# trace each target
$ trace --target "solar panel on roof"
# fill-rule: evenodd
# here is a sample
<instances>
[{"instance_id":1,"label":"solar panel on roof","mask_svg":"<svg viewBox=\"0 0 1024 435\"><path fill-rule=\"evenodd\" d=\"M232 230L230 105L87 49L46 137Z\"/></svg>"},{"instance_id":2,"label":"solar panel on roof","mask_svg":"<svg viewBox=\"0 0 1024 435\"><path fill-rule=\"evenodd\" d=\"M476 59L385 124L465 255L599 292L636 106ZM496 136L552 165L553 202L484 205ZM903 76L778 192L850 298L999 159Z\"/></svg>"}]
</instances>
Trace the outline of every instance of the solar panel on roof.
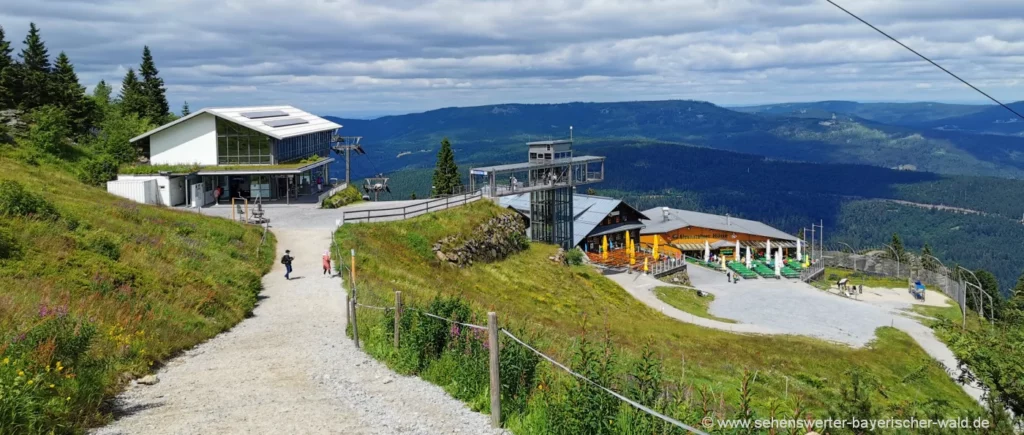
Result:
<instances>
[{"instance_id":1,"label":"solar panel on roof","mask_svg":"<svg viewBox=\"0 0 1024 435\"><path fill-rule=\"evenodd\" d=\"M265 125L276 128L280 127L303 124L307 124L309 122L303 119L297 118L289 118L285 119L280 119L265 121L264 122Z\"/></svg>"},{"instance_id":2,"label":"solar panel on roof","mask_svg":"<svg viewBox=\"0 0 1024 435\"><path fill-rule=\"evenodd\" d=\"M240 113L240 115L246 118L251 119L258 119L269 118L274 117L287 116L287 113L279 110L274 110L272 111L268 111L248 112Z\"/></svg>"}]
</instances>

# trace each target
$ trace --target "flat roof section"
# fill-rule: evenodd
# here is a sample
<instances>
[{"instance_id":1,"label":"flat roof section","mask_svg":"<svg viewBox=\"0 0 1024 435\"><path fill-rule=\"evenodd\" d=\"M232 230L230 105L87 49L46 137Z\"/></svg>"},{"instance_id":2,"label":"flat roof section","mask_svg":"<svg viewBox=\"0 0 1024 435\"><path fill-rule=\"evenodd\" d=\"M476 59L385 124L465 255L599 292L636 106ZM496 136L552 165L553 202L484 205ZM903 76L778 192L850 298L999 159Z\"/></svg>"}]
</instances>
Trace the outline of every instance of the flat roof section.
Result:
<instances>
[{"instance_id":1,"label":"flat roof section","mask_svg":"<svg viewBox=\"0 0 1024 435\"><path fill-rule=\"evenodd\" d=\"M578 156L570 158L554 159L549 161L537 162L528 162L509 164L481 167L471 169L471 175L483 175L495 172L508 172L523 171L558 167L570 164L580 164L602 162L607 158L600 156Z\"/></svg>"},{"instance_id":2,"label":"flat roof section","mask_svg":"<svg viewBox=\"0 0 1024 435\"><path fill-rule=\"evenodd\" d=\"M573 140L563 139L561 140L548 140L528 142L527 144L528 146L541 145L552 145L569 144L573 144Z\"/></svg>"},{"instance_id":3,"label":"flat roof section","mask_svg":"<svg viewBox=\"0 0 1024 435\"><path fill-rule=\"evenodd\" d=\"M215 116L263 133L273 138L280 140L307 134L340 129L341 125L291 106L260 106L258 107L219 108L205 108L163 125L131 139L130 142L135 142L158 132L172 127L205 113L211 114ZM262 120L269 118L276 120L298 120L305 121L286 125L269 125ZM266 115L273 112L273 116Z\"/></svg>"}]
</instances>

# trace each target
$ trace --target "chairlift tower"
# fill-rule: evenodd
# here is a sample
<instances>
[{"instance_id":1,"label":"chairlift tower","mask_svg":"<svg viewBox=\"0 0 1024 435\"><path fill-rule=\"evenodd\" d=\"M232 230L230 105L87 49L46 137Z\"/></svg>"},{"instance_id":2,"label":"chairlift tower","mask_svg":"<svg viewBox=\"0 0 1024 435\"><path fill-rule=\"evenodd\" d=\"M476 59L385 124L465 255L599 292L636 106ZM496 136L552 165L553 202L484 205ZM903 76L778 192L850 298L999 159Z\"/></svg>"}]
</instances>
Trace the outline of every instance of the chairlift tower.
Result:
<instances>
[{"instance_id":1,"label":"chairlift tower","mask_svg":"<svg viewBox=\"0 0 1024 435\"><path fill-rule=\"evenodd\" d=\"M348 184L351 182L350 175L350 154L354 151L358 154L365 155L366 153L360 143L362 136L341 136L334 134L331 139L332 149L339 154L344 153L345 159L345 183Z\"/></svg>"},{"instance_id":2,"label":"chairlift tower","mask_svg":"<svg viewBox=\"0 0 1024 435\"><path fill-rule=\"evenodd\" d=\"M380 192L392 193L388 185L389 178L382 175L384 174L379 174L375 177L368 177L364 182L363 190L368 194L372 192L374 196L374 202L378 201Z\"/></svg>"},{"instance_id":3,"label":"chairlift tower","mask_svg":"<svg viewBox=\"0 0 1024 435\"><path fill-rule=\"evenodd\" d=\"M528 162L475 168L470 169L470 191L480 190L483 196L493 198L530 193L530 229L532 240L559 245L567 250L573 248L573 194L577 186L603 181L605 157L593 156L574 156L572 149L573 139L528 142Z\"/></svg>"}]
</instances>

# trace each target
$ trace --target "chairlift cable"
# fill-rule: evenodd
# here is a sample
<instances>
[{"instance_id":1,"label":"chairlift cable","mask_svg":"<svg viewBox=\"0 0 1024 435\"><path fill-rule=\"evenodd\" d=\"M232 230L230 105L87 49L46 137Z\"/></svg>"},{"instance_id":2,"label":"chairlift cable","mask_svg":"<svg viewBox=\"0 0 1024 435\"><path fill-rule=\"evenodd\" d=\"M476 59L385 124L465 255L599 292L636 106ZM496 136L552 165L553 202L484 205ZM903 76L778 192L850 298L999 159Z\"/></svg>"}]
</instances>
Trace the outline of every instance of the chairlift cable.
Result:
<instances>
[{"instance_id":1,"label":"chairlift cable","mask_svg":"<svg viewBox=\"0 0 1024 435\"><path fill-rule=\"evenodd\" d=\"M984 96L1001 106L1023 120L1024 116L1005 104L940 65L934 61L918 52L887 33L834 2L833 0L826 0L827 2L881 34L921 58L943 71Z\"/></svg>"}]
</instances>

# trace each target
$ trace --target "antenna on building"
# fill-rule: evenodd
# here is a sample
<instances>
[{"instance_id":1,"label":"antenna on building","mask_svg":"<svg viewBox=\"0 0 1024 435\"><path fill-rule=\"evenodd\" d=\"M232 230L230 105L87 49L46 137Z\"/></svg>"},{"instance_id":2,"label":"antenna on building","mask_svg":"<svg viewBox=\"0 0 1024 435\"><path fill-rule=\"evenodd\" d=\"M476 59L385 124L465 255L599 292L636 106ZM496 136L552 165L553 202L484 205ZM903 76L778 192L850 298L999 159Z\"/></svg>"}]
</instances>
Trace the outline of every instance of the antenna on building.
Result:
<instances>
[{"instance_id":1,"label":"antenna on building","mask_svg":"<svg viewBox=\"0 0 1024 435\"><path fill-rule=\"evenodd\" d=\"M573 126L571 125L569 126L570 134L570 141L574 140L573 139Z\"/></svg>"},{"instance_id":2,"label":"antenna on building","mask_svg":"<svg viewBox=\"0 0 1024 435\"><path fill-rule=\"evenodd\" d=\"M726 220L726 224L727 226L730 225L731 220L730 219L730 215L728 214L725 215Z\"/></svg>"}]
</instances>

